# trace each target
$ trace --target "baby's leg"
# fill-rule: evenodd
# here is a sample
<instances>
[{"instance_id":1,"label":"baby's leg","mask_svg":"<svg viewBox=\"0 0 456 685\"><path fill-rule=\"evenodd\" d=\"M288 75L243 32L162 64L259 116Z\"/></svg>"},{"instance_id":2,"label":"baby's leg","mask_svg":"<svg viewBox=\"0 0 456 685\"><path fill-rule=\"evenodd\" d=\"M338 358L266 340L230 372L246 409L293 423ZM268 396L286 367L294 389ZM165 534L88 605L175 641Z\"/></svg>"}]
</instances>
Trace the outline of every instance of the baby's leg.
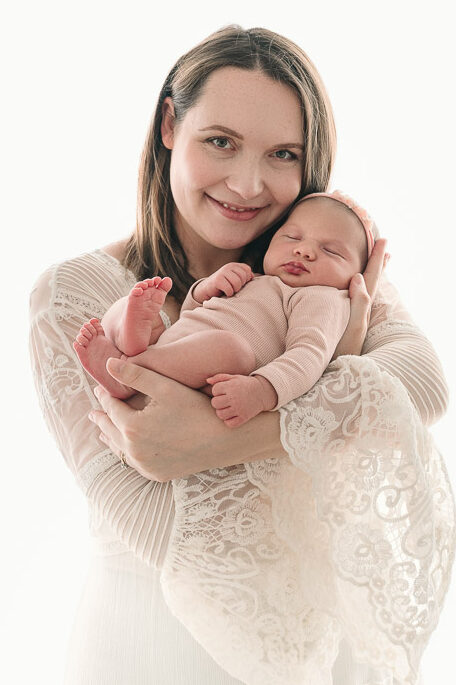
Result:
<instances>
[{"instance_id":1,"label":"baby's leg","mask_svg":"<svg viewBox=\"0 0 456 685\"><path fill-rule=\"evenodd\" d=\"M109 338L119 350L130 356L143 352L151 344L155 343L165 328L159 312L172 285L172 280L168 277L163 278L155 277L151 279L147 279L136 284L128 295L115 303L105 314L101 323L105 336Z\"/></svg>"},{"instance_id":2,"label":"baby's leg","mask_svg":"<svg viewBox=\"0 0 456 685\"><path fill-rule=\"evenodd\" d=\"M208 330L194 333L172 342L150 347L144 352L128 360L174 379L192 388L201 388L206 385L207 378L218 373L240 374L247 375L256 368L256 361L255 354L246 340L240 336L229 331L215 330Z\"/></svg>"}]
</instances>

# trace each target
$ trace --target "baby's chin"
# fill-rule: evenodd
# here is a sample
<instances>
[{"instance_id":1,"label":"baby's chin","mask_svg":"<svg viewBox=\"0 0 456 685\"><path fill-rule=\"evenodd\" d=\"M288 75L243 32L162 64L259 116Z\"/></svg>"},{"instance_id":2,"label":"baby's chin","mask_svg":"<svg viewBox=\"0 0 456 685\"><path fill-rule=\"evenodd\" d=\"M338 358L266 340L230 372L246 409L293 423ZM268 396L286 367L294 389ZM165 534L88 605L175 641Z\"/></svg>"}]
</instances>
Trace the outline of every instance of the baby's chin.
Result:
<instances>
[{"instance_id":1,"label":"baby's chin","mask_svg":"<svg viewBox=\"0 0 456 685\"><path fill-rule=\"evenodd\" d=\"M280 268L269 270L267 273L265 270L265 275L276 276L285 284L292 287L299 287L320 286L333 287L339 290L349 290L350 278L346 281L340 281L328 279L327 282L317 281L312 274L305 272L298 274L289 273L281 267Z\"/></svg>"}]
</instances>

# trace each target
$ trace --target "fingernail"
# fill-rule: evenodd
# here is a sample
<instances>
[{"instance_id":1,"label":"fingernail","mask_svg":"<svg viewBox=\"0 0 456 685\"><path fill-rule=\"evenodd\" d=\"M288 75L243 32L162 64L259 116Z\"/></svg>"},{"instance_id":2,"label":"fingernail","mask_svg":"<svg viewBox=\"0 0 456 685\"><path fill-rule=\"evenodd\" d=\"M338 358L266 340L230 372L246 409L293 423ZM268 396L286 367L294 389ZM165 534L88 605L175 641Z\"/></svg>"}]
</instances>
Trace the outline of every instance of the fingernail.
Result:
<instances>
[{"instance_id":1,"label":"fingernail","mask_svg":"<svg viewBox=\"0 0 456 685\"><path fill-rule=\"evenodd\" d=\"M109 365L112 370L117 373L121 373L125 365L125 362L117 358L109 358Z\"/></svg>"},{"instance_id":2,"label":"fingernail","mask_svg":"<svg viewBox=\"0 0 456 685\"><path fill-rule=\"evenodd\" d=\"M97 398L99 398L100 390L100 389L97 385L94 389L94 393Z\"/></svg>"},{"instance_id":3,"label":"fingernail","mask_svg":"<svg viewBox=\"0 0 456 685\"><path fill-rule=\"evenodd\" d=\"M94 414L92 412L88 414L89 421L90 419L93 423L95 416L94 418Z\"/></svg>"},{"instance_id":4,"label":"fingernail","mask_svg":"<svg viewBox=\"0 0 456 685\"><path fill-rule=\"evenodd\" d=\"M358 273L359 274L355 274L354 278L355 282L355 284L361 284L362 280L362 275Z\"/></svg>"}]
</instances>

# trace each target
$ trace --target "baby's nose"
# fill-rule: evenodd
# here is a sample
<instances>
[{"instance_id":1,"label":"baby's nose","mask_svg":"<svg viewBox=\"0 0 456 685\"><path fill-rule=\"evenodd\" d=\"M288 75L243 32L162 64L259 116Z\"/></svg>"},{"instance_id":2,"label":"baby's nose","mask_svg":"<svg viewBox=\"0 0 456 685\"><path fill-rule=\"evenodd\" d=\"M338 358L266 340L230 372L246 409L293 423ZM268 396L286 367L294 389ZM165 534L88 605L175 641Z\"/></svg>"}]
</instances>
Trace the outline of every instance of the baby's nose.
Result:
<instances>
[{"instance_id":1,"label":"baby's nose","mask_svg":"<svg viewBox=\"0 0 456 685\"><path fill-rule=\"evenodd\" d=\"M316 255L316 251L313 245L309 241L303 240L296 244L294 251L297 254L308 259L315 259Z\"/></svg>"}]
</instances>

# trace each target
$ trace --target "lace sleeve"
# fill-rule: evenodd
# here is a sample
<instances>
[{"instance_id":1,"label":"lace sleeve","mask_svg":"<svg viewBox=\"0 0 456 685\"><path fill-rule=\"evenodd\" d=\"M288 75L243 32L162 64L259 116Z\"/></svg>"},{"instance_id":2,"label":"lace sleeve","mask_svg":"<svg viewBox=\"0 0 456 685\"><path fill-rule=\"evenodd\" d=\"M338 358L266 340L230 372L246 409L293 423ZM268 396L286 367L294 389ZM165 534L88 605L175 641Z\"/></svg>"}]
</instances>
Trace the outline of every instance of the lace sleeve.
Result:
<instances>
[{"instance_id":1,"label":"lace sleeve","mask_svg":"<svg viewBox=\"0 0 456 685\"><path fill-rule=\"evenodd\" d=\"M173 513L172 490L169 483L158 483L145 479L132 469L123 470L117 457L98 440L98 428L88 420L88 412L99 405L92 391L96 382L85 373L71 345L82 324L92 317L100 318L114 301L125 295L135 282L134 275L122 268L118 262L100 250L52 267L37 280L30 299L30 355L37 394L46 423L77 483L121 540L147 563L158 565L165 550Z\"/></svg>"},{"instance_id":2,"label":"lace sleeve","mask_svg":"<svg viewBox=\"0 0 456 685\"><path fill-rule=\"evenodd\" d=\"M348 640L356 663L371 665L378 673L377 681L415 685L422 653L440 617L455 553L455 504L445 465L424 424L445 407L446 395L440 365L398 300L394 290L384 280L372 314L372 323L363 356L344 356L334 361L311 391L279 409L282 443L290 459L277 458L209 471L174 481L176 520L171 550L162 573L162 585L169 607L223 668L249 685L297 684L332 685L331 671L340 638Z\"/></svg>"}]
</instances>

